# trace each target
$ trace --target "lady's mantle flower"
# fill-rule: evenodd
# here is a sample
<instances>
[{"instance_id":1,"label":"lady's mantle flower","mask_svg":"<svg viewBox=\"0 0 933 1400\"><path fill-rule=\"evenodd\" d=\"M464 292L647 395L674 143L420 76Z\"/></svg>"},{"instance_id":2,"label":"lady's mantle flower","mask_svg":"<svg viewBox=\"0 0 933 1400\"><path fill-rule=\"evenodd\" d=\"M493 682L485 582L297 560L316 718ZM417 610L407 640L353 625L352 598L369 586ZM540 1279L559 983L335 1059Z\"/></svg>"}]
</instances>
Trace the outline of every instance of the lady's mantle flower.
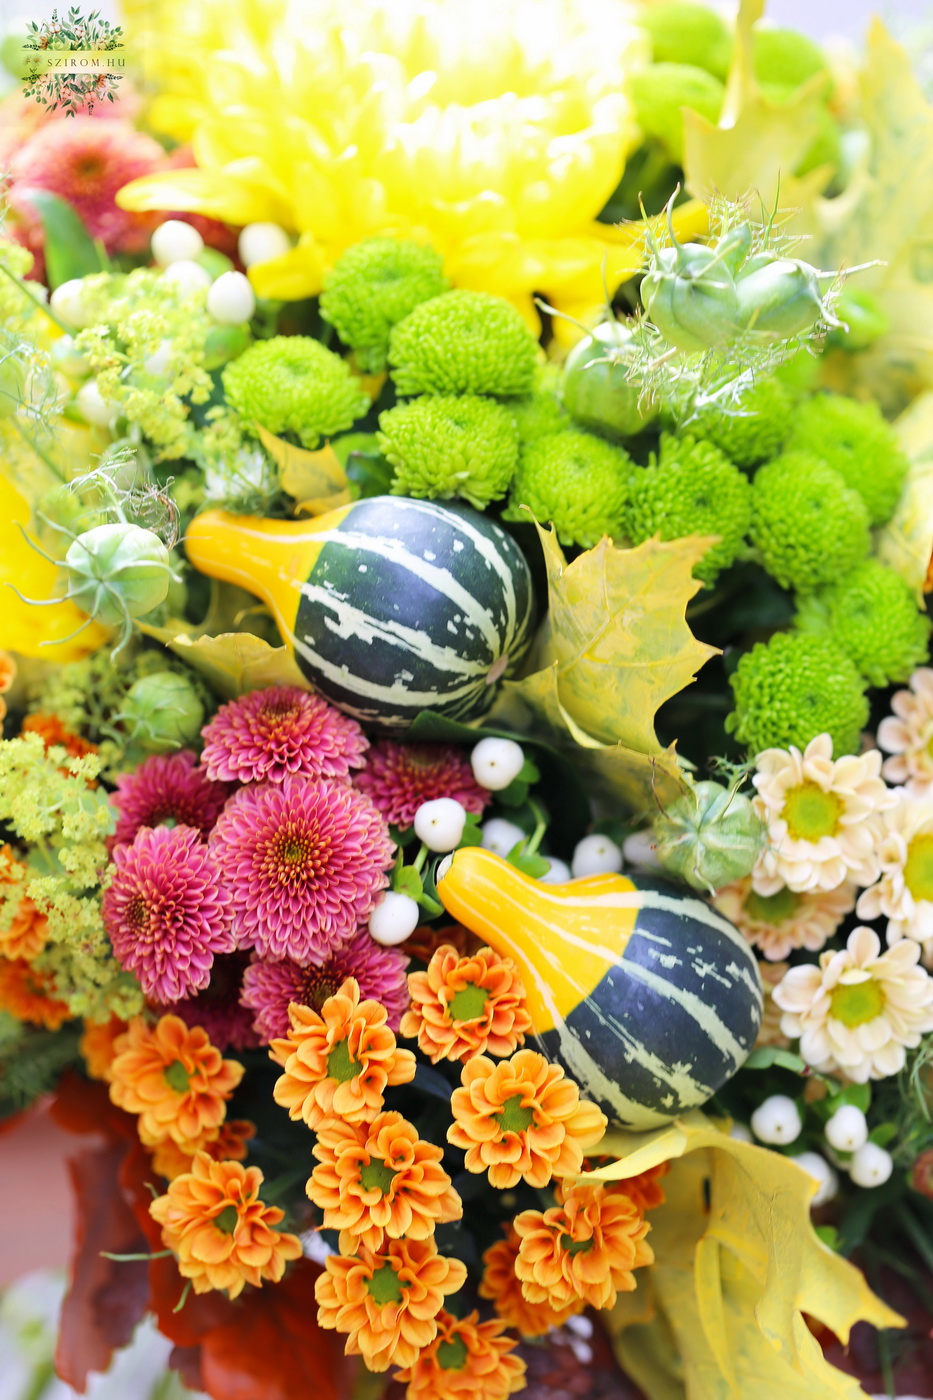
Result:
<instances>
[{"instance_id":1,"label":"lady's mantle flower","mask_svg":"<svg viewBox=\"0 0 933 1400\"><path fill-rule=\"evenodd\" d=\"M313 1151L319 1163L307 1183L307 1195L324 1213L323 1228L340 1230L339 1251L350 1256L363 1244L376 1253L386 1238L424 1239L433 1234L437 1223L461 1219L463 1206L441 1164L444 1149L420 1138L415 1128L397 1112L382 1112L370 1123L352 1125L336 1117L325 1118L317 1127L317 1141Z\"/></svg>"},{"instance_id":2,"label":"lady's mantle flower","mask_svg":"<svg viewBox=\"0 0 933 1400\"><path fill-rule=\"evenodd\" d=\"M320 1014L309 1007L293 1005L290 1012L293 1026L286 1037L272 1042L270 1056L285 1069L274 1087L274 1101L287 1108L292 1119L302 1118L314 1130L325 1117L334 1116L353 1124L374 1120L381 1111L385 1086L409 1082L415 1074L415 1058L412 1052L397 1047L394 1034L388 1027L386 1009L374 1000L360 1000L359 984L349 977L337 994L325 1000Z\"/></svg>"},{"instance_id":3,"label":"lady's mantle flower","mask_svg":"<svg viewBox=\"0 0 933 1400\"><path fill-rule=\"evenodd\" d=\"M563 1069L536 1052L521 1049L514 1056L497 1064L483 1055L472 1059L462 1067L461 1086L450 1097L454 1122L448 1130L448 1141L466 1151L465 1167L476 1174L488 1169L489 1182L498 1189L509 1189L523 1179L533 1187L545 1187L554 1175L573 1175L581 1170L584 1149L594 1146L602 1136L608 1121L596 1105L580 1098L577 1086L565 1076Z\"/></svg>"},{"instance_id":4,"label":"lady's mantle flower","mask_svg":"<svg viewBox=\"0 0 933 1400\"><path fill-rule=\"evenodd\" d=\"M409 974L408 983L413 1006L402 1019L401 1033L408 1037L417 1037L420 1049L435 1063L442 1059L465 1061L486 1051L495 1056L509 1056L522 1044L532 1021L524 1003L525 993L516 964L487 948L481 948L473 957L461 958L454 947L446 943L435 951L425 972Z\"/></svg>"},{"instance_id":5,"label":"lady's mantle flower","mask_svg":"<svg viewBox=\"0 0 933 1400\"><path fill-rule=\"evenodd\" d=\"M370 750L364 770L354 778L355 786L367 794L388 823L404 828L412 826L416 812L423 803L444 797L456 800L470 813L481 815L491 795L476 782L469 760L458 747L435 744L417 744L382 741Z\"/></svg>"},{"instance_id":6,"label":"lady's mantle flower","mask_svg":"<svg viewBox=\"0 0 933 1400\"><path fill-rule=\"evenodd\" d=\"M217 1162L201 1151L193 1159L190 1171L174 1178L165 1194L151 1203L150 1214L162 1227L162 1242L176 1254L180 1274L191 1281L196 1294L216 1289L226 1290L231 1299L238 1297L247 1283L260 1287L263 1281L277 1282L283 1275L286 1262L300 1257L303 1249L297 1236L275 1230L285 1212L265 1205L258 1197L264 1174L257 1168L244 1168L238 1161Z\"/></svg>"},{"instance_id":7,"label":"lady's mantle flower","mask_svg":"<svg viewBox=\"0 0 933 1400\"><path fill-rule=\"evenodd\" d=\"M387 884L385 872L395 852L384 822L373 804L354 788L292 774L278 783L240 789L230 800L208 840L222 879L234 896L234 928L241 946L253 947L263 956L292 959L303 965L324 963L333 950L348 940L373 909L378 892Z\"/></svg>"},{"instance_id":8,"label":"lady's mantle flower","mask_svg":"<svg viewBox=\"0 0 933 1400\"><path fill-rule=\"evenodd\" d=\"M889 782L905 785L910 796L921 797L933 795L933 668L921 667L910 678L909 689L896 692L890 701L894 715L882 719L877 732L878 747L893 756L884 761L882 772Z\"/></svg>"},{"instance_id":9,"label":"lady's mantle flower","mask_svg":"<svg viewBox=\"0 0 933 1400\"><path fill-rule=\"evenodd\" d=\"M790 1037L800 1037L800 1055L818 1071L840 1071L856 1083L896 1074L905 1064L905 1048L916 1048L923 1034L933 1029L933 979L918 965L920 945L907 939L882 954L878 934L865 926L851 932L845 950L823 952L818 967L810 964L793 967L774 990L774 1000L782 1009L781 1030Z\"/></svg>"},{"instance_id":10,"label":"lady's mantle flower","mask_svg":"<svg viewBox=\"0 0 933 1400\"><path fill-rule=\"evenodd\" d=\"M198 831L185 826L138 829L133 844L118 846L113 853L114 874L102 902L103 921L118 960L125 969L135 972L146 995L158 1003L171 1003L207 986L215 954L231 952L236 945L231 923L232 900L218 879L218 870Z\"/></svg>"},{"instance_id":11,"label":"lady's mantle flower","mask_svg":"<svg viewBox=\"0 0 933 1400\"><path fill-rule=\"evenodd\" d=\"M809 893L795 892L785 886L766 896L755 891L751 876L721 888L711 901L769 961L780 961L795 949L804 948L810 951L820 951L845 917L855 906L855 891L852 883L846 882L829 891L817 889Z\"/></svg>"},{"instance_id":12,"label":"lady's mantle flower","mask_svg":"<svg viewBox=\"0 0 933 1400\"><path fill-rule=\"evenodd\" d=\"M224 1060L201 1027L188 1028L180 1018L170 1014L161 1017L151 1029L142 1017L135 1017L115 1045L115 1057L110 1068L110 1098L120 1108L139 1115L138 1131L142 1142L152 1147L169 1137L179 1145L217 1137L226 1114L226 1103L243 1076L244 1066L236 1060Z\"/></svg>"},{"instance_id":13,"label":"lady's mantle flower","mask_svg":"<svg viewBox=\"0 0 933 1400\"><path fill-rule=\"evenodd\" d=\"M215 823L229 795L229 790L224 784L213 782L196 764L194 752L183 750L169 755L158 755L147 758L134 772L118 775L112 801L119 814L115 831L111 841L113 845L131 842L141 827L156 827L164 824L194 828L206 836Z\"/></svg>"},{"instance_id":14,"label":"lady's mantle flower","mask_svg":"<svg viewBox=\"0 0 933 1400\"><path fill-rule=\"evenodd\" d=\"M531 1302L525 1295L523 1286L515 1271L521 1240L511 1223L503 1226L506 1238L495 1243L483 1253L484 1273L478 1291L480 1297L491 1300L498 1315L506 1325L514 1328L525 1337L543 1336L554 1328L561 1326L569 1318L583 1311L585 1302L582 1296L575 1296L562 1307L556 1309L550 1301Z\"/></svg>"},{"instance_id":15,"label":"lady's mantle flower","mask_svg":"<svg viewBox=\"0 0 933 1400\"><path fill-rule=\"evenodd\" d=\"M506 1323L498 1320L480 1322L478 1312L473 1311L461 1320L443 1311L437 1317L437 1336L414 1363L397 1373L395 1379L407 1385L406 1400L502 1400L525 1386L525 1362L511 1354L519 1340L503 1335Z\"/></svg>"},{"instance_id":16,"label":"lady's mantle flower","mask_svg":"<svg viewBox=\"0 0 933 1400\"><path fill-rule=\"evenodd\" d=\"M752 804L767 828L768 844L753 872L754 889L762 895L776 894L785 884L792 891L834 890L846 880L862 885L871 885L878 875L877 845L880 831L877 816L898 801L880 777L881 755L877 750L832 760L832 742L828 734L821 734L809 742L803 753L792 745L789 750L769 749L759 754L753 783L758 793Z\"/></svg>"},{"instance_id":17,"label":"lady's mantle flower","mask_svg":"<svg viewBox=\"0 0 933 1400\"><path fill-rule=\"evenodd\" d=\"M315 1295L319 1305L318 1322L322 1327L347 1333L346 1355L361 1355L370 1371L383 1372L392 1364L409 1367L438 1334L438 1318L445 1296L459 1291L466 1279L466 1268L461 1261L440 1255L432 1238L421 1240L402 1239L389 1241L383 1252L375 1253L362 1246L354 1258L331 1254L325 1261L325 1272L316 1280Z\"/></svg>"},{"instance_id":18,"label":"lady's mantle flower","mask_svg":"<svg viewBox=\"0 0 933 1400\"><path fill-rule=\"evenodd\" d=\"M315 778L344 779L363 763L368 741L359 725L326 702L323 698L292 686L276 686L248 693L222 706L202 732L205 743L201 761L211 779L243 783L280 782L289 775L299 773Z\"/></svg>"},{"instance_id":19,"label":"lady's mantle flower","mask_svg":"<svg viewBox=\"0 0 933 1400\"><path fill-rule=\"evenodd\" d=\"M906 937L928 945L933 936L933 798L918 800L902 795L896 806L884 814L878 849L881 877L878 882L860 895L857 907L858 916L863 919L888 918L887 942L893 944Z\"/></svg>"}]
</instances>

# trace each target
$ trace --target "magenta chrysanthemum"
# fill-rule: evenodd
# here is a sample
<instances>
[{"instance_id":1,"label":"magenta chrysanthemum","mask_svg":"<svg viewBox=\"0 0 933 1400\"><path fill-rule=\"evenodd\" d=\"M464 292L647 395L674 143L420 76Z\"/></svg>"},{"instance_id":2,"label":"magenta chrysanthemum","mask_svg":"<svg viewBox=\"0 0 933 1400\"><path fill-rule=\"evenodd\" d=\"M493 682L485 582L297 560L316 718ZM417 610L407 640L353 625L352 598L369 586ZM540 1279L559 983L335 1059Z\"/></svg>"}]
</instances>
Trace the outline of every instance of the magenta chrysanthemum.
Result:
<instances>
[{"instance_id":1,"label":"magenta chrysanthemum","mask_svg":"<svg viewBox=\"0 0 933 1400\"><path fill-rule=\"evenodd\" d=\"M389 1027L397 1032L401 1017L409 1004L406 970L410 960L398 950L377 945L365 928L360 928L350 941L340 947L319 967L303 968L291 960L278 961L254 960L244 973L241 1003L255 1013L254 1026L264 1043L286 1036L290 1028L288 1006L293 1001L320 1011L325 1000L336 993L347 977L354 977L360 986L360 1000L378 1000L387 1010Z\"/></svg>"},{"instance_id":2,"label":"magenta chrysanthemum","mask_svg":"<svg viewBox=\"0 0 933 1400\"><path fill-rule=\"evenodd\" d=\"M363 763L368 741L359 725L319 696L291 686L278 686L252 692L222 706L202 732L205 742L201 761L210 778L243 783L280 782L289 775L300 773L313 778L344 779Z\"/></svg>"},{"instance_id":3,"label":"magenta chrysanthemum","mask_svg":"<svg viewBox=\"0 0 933 1400\"><path fill-rule=\"evenodd\" d=\"M196 755L189 751L181 751L167 756L154 756L145 760L134 773L118 775L112 800L120 815L110 845L131 842L140 828L171 824L193 828L205 835L211 830L229 795L229 786L211 781L204 771L195 767Z\"/></svg>"},{"instance_id":4,"label":"magenta chrysanthemum","mask_svg":"<svg viewBox=\"0 0 933 1400\"><path fill-rule=\"evenodd\" d=\"M276 959L289 958L302 965L322 965L334 949L347 941L371 912L378 892L388 884L385 873L395 850L380 814L367 797L348 785L291 775L279 783L241 788L229 801L208 840L223 880L234 894L234 924L240 947L253 947L262 955Z\"/></svg>"},{"instance_id":5,"label":"magenta chrysanthemum","mask_svg":"<svg viewBox=\"0 0 933 1400\"><path fill-rule=\"evenodd\" d=\"M215 862L197 830L184 826L139 829L132 844L119 845L113 853L114 875L103 899L103 920L117 958L124 968L135 973L146 996L159 1003L173 1003L207 986L215 954L232 952L236 945L231 925L231 898L220 882Z\"/></svg>"},{"instance_id":6,"label":"magenta chrysanthemum","mask_svg":"<svg viewBox=\"0 0 933 1400\"><path fill-rule=\"evenodd\" d=\"M211 972L209 985L196 995L174 1003L169 1009L191 1027L200 1026L206 1031L212 1044L222 1050L229 1048L240 1050L256 1047L262 1042L254 1028L252 1012L241 1001L244 977L250 958L250 953L239 951L215 959Z\"/></svg>"},{"instance_id":7,"label":"magenta chrysanthemum","mask_svg":"<svg viewBox=\"0 0 933 1400\"><path fill-rule=\"evenodd\" d=\"M490 799L490 793L476 782L468 759L458 747L435 744L407 744L389 741L374 744L369 753L364 771L354 777L354 784L367 794L389 823L401 827L411 826L417 809L425 802L444 797L456 799L468 812L480 815Z\"/></svg>"}]
</instances>

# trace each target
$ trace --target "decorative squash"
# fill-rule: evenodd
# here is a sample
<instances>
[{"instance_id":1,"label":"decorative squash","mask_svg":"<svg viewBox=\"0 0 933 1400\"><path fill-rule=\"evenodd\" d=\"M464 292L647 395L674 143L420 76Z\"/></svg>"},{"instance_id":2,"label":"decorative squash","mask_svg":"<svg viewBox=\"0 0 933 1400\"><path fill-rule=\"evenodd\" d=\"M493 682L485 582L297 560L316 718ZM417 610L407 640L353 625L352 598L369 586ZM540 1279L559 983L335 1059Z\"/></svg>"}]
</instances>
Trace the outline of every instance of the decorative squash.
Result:
<instances>
[{"instance_id":1,"label":"decorative squash","mask_svg":"<svg viewBox=\"0 0 933 1400\"><path fill-rule=\"evenodd\" d=\"M308 521L292 522L206 512L190 523L184 544L194 568L257 593L268 605L302 672L327 699L356 718L390 731L403 729L425 708L462 721L480 716L493 701L497 680L511 671L530 643L533 614L531 574L520 550L500 526L469 508L396 497L377 497L358 501Z\"/></svg>"},{"instance_id":2,"label":"decorative squash","mask_svg":"<svg viewBox=\"0 0 933 1400\"><path fill-rule=\"evenodd\" d=\"M438 882L439 897L450 914L520 968L538 1048L561 1065L616 1124L638 1130L651 1128L708 1100L740 1067L754 1046L762 1017L762 991L755 958L741 934L706 903L653 876L596 875L562 884L545 884L524 874L490 852L478 847L459 849Z\"/></svg>"}]
</instances>

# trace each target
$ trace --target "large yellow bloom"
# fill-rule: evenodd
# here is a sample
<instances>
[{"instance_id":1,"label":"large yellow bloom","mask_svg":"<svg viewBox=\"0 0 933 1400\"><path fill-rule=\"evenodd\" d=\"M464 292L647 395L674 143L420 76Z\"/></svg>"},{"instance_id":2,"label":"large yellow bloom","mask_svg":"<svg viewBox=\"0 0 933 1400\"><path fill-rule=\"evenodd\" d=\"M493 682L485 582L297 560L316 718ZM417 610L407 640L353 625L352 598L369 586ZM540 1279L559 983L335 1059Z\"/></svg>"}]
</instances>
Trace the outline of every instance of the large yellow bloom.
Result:
<instances>
[{"instance_id":1,"label":"large yellow bloom","mask_svg":"<svg viewBox=\"0 0 933 1400\"><path fill-rule=\"evenodd\" d=\"M540 293L566 313L586 315L641 262L641 233L600 226L595 218L616 186L638 134L623 90L625 75L648 60L644 33L631 25L625 0L409 0L146 0L128 0L130 33L150 26L143 47L161 92L149 113L154 127L192 145L199 168L162 173L130 183L118 201L132 210L184 209L242 224L269 219L299 235L293 252L250 270L260 294L293 299L319 292L323 273L346 247L372 234L391 233L431 241L441 252L454 285L502 294L535 323L532 293Z\"/></svg>"}]
</instances>

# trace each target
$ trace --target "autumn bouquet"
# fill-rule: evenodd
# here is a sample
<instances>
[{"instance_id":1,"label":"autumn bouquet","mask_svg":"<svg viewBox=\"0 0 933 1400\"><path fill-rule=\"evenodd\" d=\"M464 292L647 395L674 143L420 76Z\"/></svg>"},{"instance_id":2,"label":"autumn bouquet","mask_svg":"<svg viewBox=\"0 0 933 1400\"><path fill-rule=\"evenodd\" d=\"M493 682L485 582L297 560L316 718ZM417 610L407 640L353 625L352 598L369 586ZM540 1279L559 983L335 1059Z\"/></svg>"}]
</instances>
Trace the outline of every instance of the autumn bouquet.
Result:
<instances>
[{"instance_id":1,"label":"autumn bouquet","mask_svg":"<svg viewBox=\"0 0 933 1400\"><path fill-rule=\"evenodd\" d=\"M441 0L300 5L156 0L124 17L148 61L119 105L40 115L13 95L0 261L4 609L0 626L0 1093L8 1116L45 1097L62 1126L96 1138L73 1162L80 1223L55 1365L79 1390L150 1313L185 1384L216 1397L436 1397L642 1393L650 1400L844 1396L923 1385L933 1293L933 672L925 594L933 545L933 344L923 201L933 158L933 116L901 47L876 25L863 65L768 24L750 0L732 25L701 3L498 4L462 17Z\"/></svg>"}]
</instances>

